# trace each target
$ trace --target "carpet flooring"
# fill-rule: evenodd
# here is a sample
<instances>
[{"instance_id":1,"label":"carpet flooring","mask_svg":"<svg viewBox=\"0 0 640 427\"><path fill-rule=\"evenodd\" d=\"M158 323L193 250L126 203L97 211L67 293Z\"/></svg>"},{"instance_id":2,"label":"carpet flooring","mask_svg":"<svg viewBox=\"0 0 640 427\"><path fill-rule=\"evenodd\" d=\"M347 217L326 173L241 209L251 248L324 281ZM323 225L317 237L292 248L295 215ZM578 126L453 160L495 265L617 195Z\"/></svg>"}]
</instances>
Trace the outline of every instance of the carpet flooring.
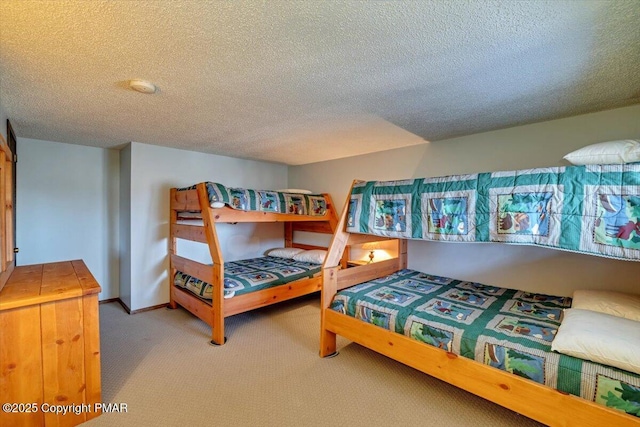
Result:
<instances>
[{"instance_id":1,"label":"carpet flooring","mask_svg":"<svg viewBox=\"0 0 640 427\"><path fill-rule=\"evenodd\" d=\"M210 330L207 325L181 308L176 310L162 309L128 315L118 303L100 304L100 321L102 360L102 401L106 403L125 403L127 412L103 414L83 426L324 426L465 426L484 427L514 426L533 427L541 424L438 380L339 337L338 342L339 356L323 360L318 355L319 320L318 294L227 318L226 323L227 344L221 347L209 346Z\"/></svg>"}]
</instances>

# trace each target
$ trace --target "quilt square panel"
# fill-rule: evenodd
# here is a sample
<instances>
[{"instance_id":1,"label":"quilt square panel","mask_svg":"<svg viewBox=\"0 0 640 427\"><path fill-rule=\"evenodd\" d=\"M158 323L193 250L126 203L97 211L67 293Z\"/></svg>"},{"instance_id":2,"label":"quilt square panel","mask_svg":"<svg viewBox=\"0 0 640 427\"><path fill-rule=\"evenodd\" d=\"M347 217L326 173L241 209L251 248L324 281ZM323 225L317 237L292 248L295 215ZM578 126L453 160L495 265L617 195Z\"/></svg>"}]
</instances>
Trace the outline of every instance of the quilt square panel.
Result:
<instances>
[{"instance_id":1,"label":"quilt square panel","mask_svg":"<svg viewBox=\"0 0 640 427\"><path fill-rule=\"evenodd\" d=\"M405 232L407 228L407 211L410 209L409 204L410 198L392 199L388 199L386 200L379 198L375 204L373 228L379 230L401 232Z\"/></svg>"},{"instance_id":2,"label":"quilt square panel","mask_svg":"<svg viewBox=\"0 0 640 427\"><path fill-rule=\"evenodd\" d=\"M230 204L233 208L241 210L250 210L251 208L249 201L249 196L247 190L238 188L229 188Z\"/></svg>"},{"instance_id":3,"label":"quilt square panel","mask_svg":"<svg viewBox=\"0 0 640 427\"><path fill-rule=\"evenodd\" d=\"M488 296L478 292L478 293L466 290L454 288L441 294L440 293L440 297L453 300L459 302L472 305L483 308L488 308L496 299L496 298Z\"/></svg>"},{"instance_id":4,"label":"quilt square panel","mask_svg":"<svg viewBox=\"0 0 640 427\"><path fill-rule=\"evenodd\" d=\"M503 294L506 289L482 284L474 282L465 282L460 283L455 286L460 289L465 289L477 292L480 292L488 295L499 296Z\"/></svg>"},{"instance_id":5,"label":"quilt square panel","mask_svg":"<svg viewBox=\"0 0 640 427\"><path fill-rule=\"evenodd\" d=\"M410 304L414 301L420 297L415 294L397 289L389 287L381 287L365 295L375 300L381 301L395 305L400 306L406 306Z\"/></svg>"},{"instance_id":6,"label":"quilt square panel","mask_svg":"<svg viewBox=\"0 0 640 427\"><path fill-rule=\"evenodd\" d=\"M257 191L257 195L259 202L259 210L267 212L279 212L280 210L278 194L277 192Z\"/></svg>"},{"instance_id":7,"label":"quilt square panel","mask_svg":"<svg viewBox=\"0 0 640 427\"><path fill-rule=\"evenodd\" d=\"M431 321L428 322L418 317L410 316L405 325L405 335L417 340L441 349L459 354L460 350L460 341L462 334L462 330L449 325Z\"/></svg>"},{"instance_id":8,"label":"quilt square panel","mask_svg":"<svg viewBox=\"0 0 640 427\"><path fill-rule=\"evenodd\" d=\"M545 384L545 360L544 356L535 355L529 352L524 351L492 343L485 343L484 350L484 363L502 370L537 382L541 384Z\"/></svg>"},{"instance_id":9,"label":"quilt square panel","mask_svg":"<svg viewBox=\"0 0 640 427\"><path fill-rule=\"evenodd\" d=\"M640 416L640 386L630 384L626 382L608 377L603 375L597 375L597 381L596 392L593 401L600 404L623 411L631 415Z\"/></svg>"},{"instance_id":10,"label":"quilt square panel","mask_svg":"<svg viewBox=\"0 0 640 427\"><path fill-rule=\"evenodd\" d=\"M254 286L262 284L267 283L276 279L277 279L277 276L273 274L268 272L263 271L261 272L237 275L238 278L246 280L251 286Z\"/></svg>"},{"instance_id":11,"label":"quilt square panel","mask_svg":"<svg viewBox=\"0 0 640 427\"><path fill-rule=\"evenodd\" d=\"M640 186L587 186L583 208L585 218L590 219L584 228L580 240L582 249L588 251L601 251L611 256L618 257L627 255L640 257Z\"/></svg>"},{"instance_id":12,"label":"quilt square panel","mask_svg":"<svg viewBox=\"0 0 640 427\"><path fill-rule=\"evenodd\" d=\"M307 196L310 204L310 208L309 210L311 214L316 215L324 215L327 209L326 201L324 197L312 196Z\"/></svg>"},{"instance_id":13,"label":"quilt square panel","mask_svg":"<svg viewBox=\"0 0 640 427\"><path fill-rule=\"evenodd\" d=\"M571 305L572 299L568 297L555 296L521 291L516 291L513 298L528 302L539 303L552 304L560 307L569 308Z\"/></svg>"},{"instance_id":14,"label":"quilt square panel","mask_svg":"<svg viewBox=\"0 0 640 427\"><path fill-rule=\"evenodd\" d=\"M455 280L450 278L422 273L419 274L414 276L414 278L432 283L434 283L442 285L448 285L450 284Z\"/></svg>"},{"instance_id":15,"label":"quilt square panel","mask_svg":"<svg viewBox=\"0 0 640 427\"><path fill-rule=\"evenodd\" d=\"M441 299L437 298L429 301L423 305L416 308L415 310L417 313L424 312L465 324L470 324L482 314L482 310L472 308Z\"/></svg>"},{"instance_id":16,"label":"quilt square panel","mask_svg":"<svg viewBox=\"0 0 640 427\"><path fill-rule=\"evenodd\" d=\"M245 288L244 287L244 285L239 281L232 278L225 278L224 281L224 288L227 289L231 289L236 290Z\"/></svg>"},{"instance_id":17,"label":"quilt square panel","mask_svg":"<svg viewBox=\"0 0 640 427\"><path fill-rule=\"evenodd\" d=\"M238 274L246 274L255 271L255 269L247 267L246 265L236 265L232 264L229 266L225 266L225 274L237 275Z\"/></svg>"},{"instance_id":18,"label":"quilt square panel","mask_svg":"<svg viewBox=\"0 0 640 427\"><path fill-rule=\"evenodd\" d=\"M305 269L293 266L282 266L280 267L272 268L271 271L277 274L279 274L285 277L290 277L288 276L296 275L302 273L306 271Z\"/></svg>"},{"instance_id":19,"label":"quilt square panel","mask_svg":"<svg viewBox=\"0 0 640 427\"><path fill-rule=\"evenodd\" d=\"M514 337L522 337L543 344L550 344L556 335L558 326L553 324L535 321L536 320L525 319L511 316L497 315L487 324L487 328L492 329L503 334Z\"/></svg>"},{"instance_id":20,"label":"quilt square panel","mask_svg":"<svg viewBox=\"0 0 640 427\"><path fill-rule=\"evenodd\" d=\"M400 281L393 284L393 286L400 287L406 289L423 294L428 294L436 291L441 288L441 286L433 284L423 282L418 280L410 279L405 279Z\"/></svg>"},{"instance_id":21,"label":"quilt square panel","mask_svg":"<svg viewBox=\"0 0 640 427\"><path fill-rule=\"evenodd\" d=\"M305 197L302 195L297 195L286 193L285 195L286 213L293 214L307 215L307 207L305 201Z\"/></svg>"},{"instance_id":22,"label":"quilt square panel","mask_svg":"<svg viewBox=\"0 0 640 427\"><path fill-rule=\"evenodd\" d=\"M522 315L528 317L545 320L549 320L557 322L560 322L562 314L562 309L549 307L539 304L513 300L509 300L503 305L502 311L509 312L509 313Z\"/></svg>"},{"instance_id":23,"label":"quilt square panel","mask_svg":"<svg viewBox=\"0 0 640 427\"><path fill-rule=\"evenodd\" d=\"M423 224L423 238L427 238L431 240L441 240L443 234L448 236L443 240L452 241L475 241L475 232L476 226L475 222L476 202L475 191L453 191L445 193L423 193L421 197L421 203L422 215L427 217Z\"/></svg>"},{"instance_id":24,"label":"quilt square panel","mask_svg":"<svg viewBox=\"0 0 640 427\"><path fill-rule=\"evenodd\" d=\"M562 195L564 190L562 185L545 185L539 186L531 185L526 186L499 188L493 188L489 190L490 198L490 235L492 241L518 243L534 243L552 246L558 246L561 233L560 224L562 208Z\"/></svg>"},{"instance_id":25,"label":"quilt square panel","mask_svg":"<svg viewBox=\"0 0 640 427\"><path fill-rule=\"evenodd\" d=\"M360 301L356 306L356 311L355 316L356 318L391 331L395 331L395 324L397 315L397 311L388 307L377 306L377 305L364 301Z\"/></svg>"}]
</instances>

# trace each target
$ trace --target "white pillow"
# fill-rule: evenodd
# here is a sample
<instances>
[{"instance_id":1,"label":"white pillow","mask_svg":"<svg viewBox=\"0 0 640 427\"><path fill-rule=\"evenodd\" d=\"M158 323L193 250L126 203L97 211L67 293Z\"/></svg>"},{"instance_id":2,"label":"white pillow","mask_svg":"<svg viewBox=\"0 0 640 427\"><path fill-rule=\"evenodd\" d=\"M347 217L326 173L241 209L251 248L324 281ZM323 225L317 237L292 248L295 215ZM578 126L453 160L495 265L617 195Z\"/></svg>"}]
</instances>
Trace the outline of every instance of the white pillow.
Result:
<instances>
[{"instance_id":1,"label":"white pillow","mask_svg":"<svg viewBox=\"0 0 640 427\"><path fill-rule=\"evenodd\" d=\"M573 296L572 308L588 310L599 312L633 320L640 322L640 295L629 294L617 292L597 290L575 290Z\"/></svg>"},{"instance_id":2,"label":"white pillow","mask_svg":"<svg viewBox=\"0 0 640 427\"><path fill-rule=\"evenodd\" d=\"M267 251L266 255L269 256L289 259L293 259L295 255L299 253L305 251L300 248L294 248L290 247L288 248L277 248Z\"/></svg>"},{"instance_id":3,"label":"white pillow","mask_svg":"<svg viewBox=\"0 0 640 427\"><path fill-rule=\"evenodd\" d=\"M565 309L563 320L551 345L552 350L572 356L615 367L640 374L640 332L640 322L593 311L577 309Z\"/></svg>"},{"instance_id":4,"label":"white pillow","mask_svg":"<svg viewBox=\"0 0 640 427\"><path fill-rule=\"evenodd\" d=\"M303 189L280 189L275 191L280 192L289 193L308 194L313 194L312 191Z\"/></svg>"},{"instance_id":5,"label":"white pillow","mask_svg":"<svg viewBox=\"0 0 640 427\"><path fill-rule=\"evenodd\" d=\"M589 145L565 155L564 159L575 165L606 164L620 164L640 161L640 140L617 140Z\"/></svg>"},{"instance_id":6,"label":"white pillow","mask_svg":"<svg viewBox=\"0 0 640 427\"><path fill-rule=\"evenodd\" d=\"M211 207L214 208L220 208L225 207L226 204L223 202L217 201L215 201L211 203Z\"/></svg>"},{"instance_id":7,"label":"white pillow","mask_svg":"<svg viewBox=\"0 0 640 427\"><path fill-rule=\"evenodd\" d=\"M321 250L316 249L312 250L307 250L297 254L292 258L296 261L312 263L317 264L323 264L324 261L327 254L327 250Z\"/></svg>"}]
</instances>

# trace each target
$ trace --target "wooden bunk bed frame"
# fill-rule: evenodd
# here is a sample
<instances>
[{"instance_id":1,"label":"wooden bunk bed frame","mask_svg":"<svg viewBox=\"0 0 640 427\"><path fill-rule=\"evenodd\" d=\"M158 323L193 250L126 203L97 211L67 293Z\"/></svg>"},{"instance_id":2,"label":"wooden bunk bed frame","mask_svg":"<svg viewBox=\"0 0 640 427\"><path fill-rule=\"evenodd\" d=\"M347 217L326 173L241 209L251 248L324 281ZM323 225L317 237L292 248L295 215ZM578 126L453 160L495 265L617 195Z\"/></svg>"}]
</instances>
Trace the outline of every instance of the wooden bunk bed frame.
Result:
<instances>
[{"instance_id":1,"label":"wooden bunk bed frame","mask_svg":"<svg viewBox=\"0 0 640 427\"><path fill-rule=\"evenodd\" d=\"M323 282L321 294L321 316L320 357L336 356L336 336L339 335L370 349L434 377L540 422L552 426L566 426L595 427L610 426L623 427L640 426L640 418L635 417L538 383L415 340L332 310L330 306L337 291L361 283L388 275L407 267L407 240L400 240L398 256L392 259L341 270L339 263L347 245L384 240L381 236L345 232L349 204L350 190L323 267Z\"/></svg>"},{"instance_id":2,"label":"wooden bunk bed frame","mask_svg":"<svg viewBox=\"0 0 640 427\"><path fill-rule=\"evenodd\" d=\"M296 243L293 240L294 231L299 231L334 234L338 220L336 212L329 194L323 194L327 203L327 210L325 216L312 216L292 214L236 210L228 206L220 208L211 208L205 183L198 183L195 189L179 191L175 188L170 189L170 298L169 307L173 309L180 305L212 327L211 345L222 345L227 341L224 332L224 318L230 316L316 292L321 289L322 279L320 274L312 278L304 278L284 284L224 299L224 261L216 230L216 223L267 222L284 222L284 246L305 249L328 249L323 247ZM213 286L211 304L205 301L189 291L175 286L173 280L177 270L209 283ZM213 264L207 265L177 255L177 239L183 239L207 244ZM180 212L200 212L200 218L182 217ZM181 222L197 219L202 221L202 225L189 225ZM346 258L341 262L346 267Z\"/></svg>"}]
</instances>

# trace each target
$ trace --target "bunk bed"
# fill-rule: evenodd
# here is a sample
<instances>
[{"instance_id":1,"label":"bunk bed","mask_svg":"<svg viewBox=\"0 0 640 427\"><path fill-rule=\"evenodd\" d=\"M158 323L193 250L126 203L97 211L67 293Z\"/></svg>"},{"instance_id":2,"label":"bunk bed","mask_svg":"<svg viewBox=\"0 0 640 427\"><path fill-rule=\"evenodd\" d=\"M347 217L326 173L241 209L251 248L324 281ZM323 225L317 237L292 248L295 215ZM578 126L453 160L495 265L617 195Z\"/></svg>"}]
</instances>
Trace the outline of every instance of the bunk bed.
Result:
<instances>
[{"instance_id":1,"label":"bunk bed","mask_svg":"<svg viewBox=\"0 0 640 427\"><path fill-rule=\"evenodd\" d=\"M407 269L407 239L458 242L494 242L535 245L624 260L640 261L640 163L617 165L587 165L383 182L353 182L324 265L321 310L320 357L336 356L336 335L341 336L437 378L548 425L605 426L640 426L640 361L637 353L630 355L636 367L634 372L561 353L552 348L570 315L582 312L572 307L572 299L519 291L441 277ZM338 262L346 246L384 239L398 239L398 256L388 260L346 269L338 269ZM631 325L631 335L636 341L640 330L640 322L622 318Z\"/></svg>"},{"instance_id":2,"label":"bunk bed","mask_svg":"<svg viewBox=\"0 0 640 427\"><path fill-rule=\"evenodd\" d=\"M294 242L294 233L300 231L333 234L338 220L331 198L328 194L303 194L297 190L281 191L269 191L232 188L214 182L202 182L187 188L171 188L170 193L170 275L171 279L169 308L176 308L180 305L212 327L211 345L221 345L225 344L224 321L226 317L319 291L321 286L321 261L313 263L282 258L269 257L225 263L216 230L216 224L224 223L263 222L284 222L284 248L297 248L318 256L322 247ZM212 263L205 264L177 254L177 238L207 244Z\"/></svg>"}]
</instances>

